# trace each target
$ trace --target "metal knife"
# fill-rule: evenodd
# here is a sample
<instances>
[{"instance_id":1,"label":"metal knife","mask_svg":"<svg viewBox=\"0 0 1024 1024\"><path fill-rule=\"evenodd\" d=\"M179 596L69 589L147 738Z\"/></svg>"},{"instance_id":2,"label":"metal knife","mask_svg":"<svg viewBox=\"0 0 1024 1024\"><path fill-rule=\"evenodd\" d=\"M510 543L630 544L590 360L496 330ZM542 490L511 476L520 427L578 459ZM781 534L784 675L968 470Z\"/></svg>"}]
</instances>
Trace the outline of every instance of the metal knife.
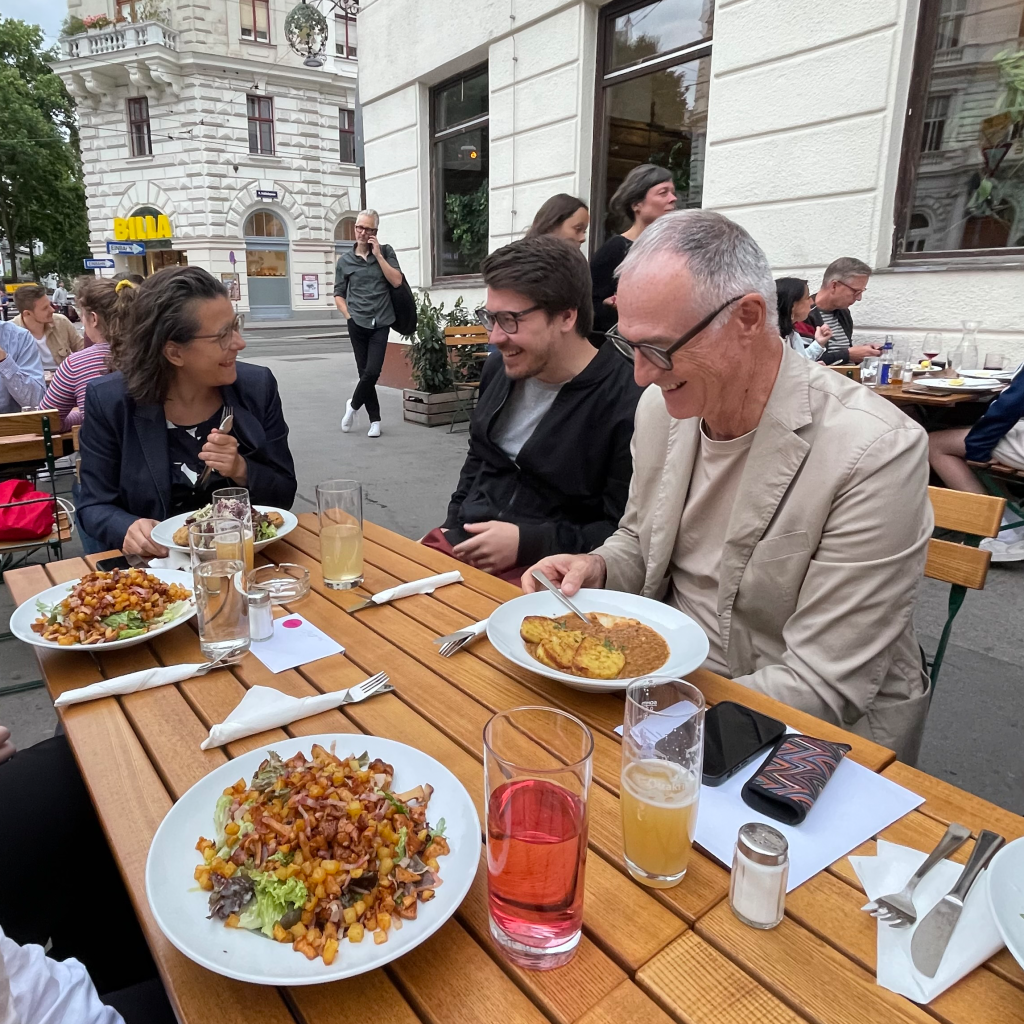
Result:
<instances>
[{"instance_id":1,"label":"metal knife","mask_svg":"<svg viewBox=\"0 0 1024 1024\"><path fill-rule=\"evenodd\" d=\"M914 932L911 943L911 953L914 966L927 977L934 977L962 912L965 900L975 880L988 865L994 855L1005 843L1004 837L986 830L980 833L972 853L956 884L922 920Z\"/></svg>"}]
</instances>

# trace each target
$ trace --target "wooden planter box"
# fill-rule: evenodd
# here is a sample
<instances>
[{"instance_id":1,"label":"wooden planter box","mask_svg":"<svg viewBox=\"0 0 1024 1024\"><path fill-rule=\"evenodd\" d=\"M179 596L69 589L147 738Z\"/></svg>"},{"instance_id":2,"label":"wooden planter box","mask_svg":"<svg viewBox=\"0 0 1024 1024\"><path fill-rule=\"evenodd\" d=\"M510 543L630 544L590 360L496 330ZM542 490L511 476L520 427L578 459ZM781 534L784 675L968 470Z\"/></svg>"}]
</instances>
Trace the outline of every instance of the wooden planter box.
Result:
<instances>
[{"instance_id":1,"label":"wooden planter box","mask_svg":"<svg viewBox=\"0 0 1024 1024\"><path fill-rule=\"evenodd\" d=\"M470 415L464 410L456 411L459 405L454 392L430 393L406 388L403 392L403 416L406 421L422 424L429 427L467 421ZM475 397L467 401L462 399L471 411L477 402Z\"/></svg>"}]
</instances>

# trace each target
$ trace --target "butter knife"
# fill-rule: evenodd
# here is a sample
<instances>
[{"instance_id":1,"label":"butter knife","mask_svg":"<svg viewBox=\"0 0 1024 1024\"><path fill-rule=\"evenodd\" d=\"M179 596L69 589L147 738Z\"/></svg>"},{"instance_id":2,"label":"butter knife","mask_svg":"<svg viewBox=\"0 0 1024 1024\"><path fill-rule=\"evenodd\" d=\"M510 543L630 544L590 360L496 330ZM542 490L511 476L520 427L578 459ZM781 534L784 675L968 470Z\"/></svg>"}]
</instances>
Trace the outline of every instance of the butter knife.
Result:
<instances>
[{"instance_id":1,"label":"butter knife","mask_svg":"<svg viewBox=\"0 0 1024 1024\"><path fill-rule=\"evenodd\" d=\"M454 583L461 582L463 578L460 571L457 570L445 573L399 585L380 592L346 609L350 614L374 605L379 605L405 597L423 594L432 594L436 588Z\"/></svg>"},{"instance_id":2,"label":"butter knife","mask_svg":"<svg viewBox=\"0 0 1024 1024\"><path fill-rule=\"evenodd\" d=\"M928 977L934 977L962 912L966 898L974 882L1005 842L1004 837L986 830L980 833L972 853L956 884L922 920L913 934L911 944L911 954L914 965L920 972Z\"/></svg>"}]
</instances>

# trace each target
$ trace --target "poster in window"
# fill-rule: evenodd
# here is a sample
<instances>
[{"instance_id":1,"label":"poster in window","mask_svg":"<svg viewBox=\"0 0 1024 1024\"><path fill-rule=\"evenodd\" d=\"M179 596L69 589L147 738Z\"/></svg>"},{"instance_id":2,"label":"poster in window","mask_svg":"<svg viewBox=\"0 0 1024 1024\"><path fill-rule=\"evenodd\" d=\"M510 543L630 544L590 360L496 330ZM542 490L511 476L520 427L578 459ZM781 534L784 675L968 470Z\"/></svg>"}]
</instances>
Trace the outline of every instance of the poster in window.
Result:
<instances>
[{"instance_id":1,"label":"poster in window","mask_svg":"<svg viewBox=\"0 0 1024 1024\"><path fill-rule=\"evenodd\" d=\"M303 300L318 300L320 296L319 293L319 274L302 274L302 294Z\"/></svg>"},{"instance_id":2,"label":"poster in window","mask_svg":"<svg viewBox=\"0 0 1024 1024\"><path fill-rule=\"evenodd\" d=\"M235 302L240 301L240 281L238 273L221 273L221 280L228 291L228 297L230 301Z\"/></svg>"}]
</instances>

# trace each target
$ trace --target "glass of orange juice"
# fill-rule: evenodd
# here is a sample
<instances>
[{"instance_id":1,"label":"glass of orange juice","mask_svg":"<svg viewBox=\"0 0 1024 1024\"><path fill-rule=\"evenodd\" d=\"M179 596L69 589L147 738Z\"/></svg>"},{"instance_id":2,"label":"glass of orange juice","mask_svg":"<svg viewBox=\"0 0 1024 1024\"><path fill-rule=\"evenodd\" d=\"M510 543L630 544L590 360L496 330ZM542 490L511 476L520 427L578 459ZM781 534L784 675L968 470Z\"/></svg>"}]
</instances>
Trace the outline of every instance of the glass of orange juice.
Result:
<instances>
[{"instance_id":1,"label":"glass of orange juice","mask_svg":"<svg viewBox=\"0 0 1024 1024\"><path fill-rule=\"evenodd\" d=\"M351 589L363 583L362 492L361 486L357 481L340 479L325 481L317 485L316 492L320 531L321 565L325 585L332 589Z\"/></svg>"},{"instance_id":2,"label":"glass of orange juice","mask_svg":"<svg viewBox=\"0 0 1024 1024\"><path fill-rule=\"evenodd\" d=\"M254 536L250 498L248 489L240 487L225 487L212 492L211 499L214 517L228 517L236 520L242 524L243 542L242 556L247 574L254 569Z\"/></svg>"},{"instance_id":3,"label":"glass of orange juice","mask_svg":"<svg viewBox=\"0 0 1024 1024\"><path fill-rule=\"evenodd\" d=\"M658 888L668 888L680 883L687 870L697 818L702 773L705 701L700 690L683 680L661 677L639 678L627 687L623 735L623 750L620 794L625 856L628 871L639 883Z\"/></svg>"}]
</instances>

